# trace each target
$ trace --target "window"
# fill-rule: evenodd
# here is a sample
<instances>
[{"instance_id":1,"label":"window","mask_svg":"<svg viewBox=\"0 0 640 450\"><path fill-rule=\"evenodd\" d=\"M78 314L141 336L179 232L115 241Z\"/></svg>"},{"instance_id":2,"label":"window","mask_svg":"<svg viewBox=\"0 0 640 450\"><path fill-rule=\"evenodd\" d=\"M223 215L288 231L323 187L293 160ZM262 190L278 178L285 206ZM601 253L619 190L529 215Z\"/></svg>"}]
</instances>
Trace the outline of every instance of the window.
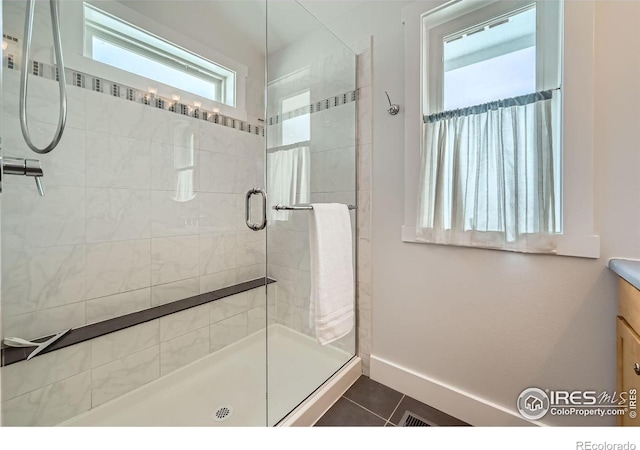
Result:
<instances>
[{"instance_id":1,"label":"window","mask_svg":"<svg viewBox=\"0 0 640 450\"><path fill-rule=\"evenodd\" d=\"M235 90L236 76L235 72L167 41L105 12L85 3L84 8L85 31L84 54L92 59L135 74L226 105L235 106Z\"/></svg>"},{"instance_id":2,"label":"window","mask_svg":"<svg viewBox=\"0 0 640 450\"><path fill-rule=\"evenodd\" d=\"M436 23L428 14L423 20L423 44L425 66L423 71L424 117L416 225L416 239L435 243L493 248L516 251L552 253L556 250L556 234L561 232L561 106L560 95L561 53L558 49L560 35L558 2L504 2L482 3L483 7L477 8L479 2L461 2L476 7L473 11L442 11Z\"/></svg>"},{"instance_id":3,"label":"window","mask_svg":"<svg viewBox=\"0 0 640 450\"><path fill-rule=\"evenodd\" d=\"M282 146L308 141L310 140L310 115L307 108L310 104L310 90L282 100L282 112L283 116L289 112L293 117L283 120L282 125ZM296 114L296 110L305 113Z\"/></svg>"}]
</instances>

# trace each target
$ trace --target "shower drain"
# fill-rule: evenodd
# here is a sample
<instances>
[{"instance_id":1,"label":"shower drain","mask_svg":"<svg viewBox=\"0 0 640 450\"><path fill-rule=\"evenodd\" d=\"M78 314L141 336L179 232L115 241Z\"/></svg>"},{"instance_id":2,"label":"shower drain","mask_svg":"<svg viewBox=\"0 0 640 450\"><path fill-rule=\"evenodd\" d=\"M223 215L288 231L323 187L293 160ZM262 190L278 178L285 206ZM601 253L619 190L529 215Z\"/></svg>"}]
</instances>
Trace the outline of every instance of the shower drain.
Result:
<instances>
[{"instance_id":1,"label":"shower drain","mask_svg":"<svg viewBox=\"0 0 640 450\"><path fill-rule=\"evenodd\" d=\"M217 408L213 414L212 417L214 420L219 422L227 420L232 414L234 409L230 406L222 406L218 408Z\"/></svg>"}]
</instances>

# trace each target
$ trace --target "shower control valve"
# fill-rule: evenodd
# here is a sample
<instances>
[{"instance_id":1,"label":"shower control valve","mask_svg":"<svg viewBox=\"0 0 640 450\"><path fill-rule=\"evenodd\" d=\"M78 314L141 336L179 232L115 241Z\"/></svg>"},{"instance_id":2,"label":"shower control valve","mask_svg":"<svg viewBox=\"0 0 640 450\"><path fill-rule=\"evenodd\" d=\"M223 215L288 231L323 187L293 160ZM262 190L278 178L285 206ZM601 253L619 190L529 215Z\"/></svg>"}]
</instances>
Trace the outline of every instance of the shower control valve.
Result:
<instances>
[{"instance_id":1,"label":"shower control valve","mask_svg":"<svg viewBox=\"0 0 640 450\"><path fill-rule=\"evenodd\" d=\"M35 178L36 187L40 196L45 196L41 179L43 176L43 172L40 161L35 159L8 157L2 157L2 164L3 174L8 175L16 175L29 176Z\"/></svg>"}]
</instances>

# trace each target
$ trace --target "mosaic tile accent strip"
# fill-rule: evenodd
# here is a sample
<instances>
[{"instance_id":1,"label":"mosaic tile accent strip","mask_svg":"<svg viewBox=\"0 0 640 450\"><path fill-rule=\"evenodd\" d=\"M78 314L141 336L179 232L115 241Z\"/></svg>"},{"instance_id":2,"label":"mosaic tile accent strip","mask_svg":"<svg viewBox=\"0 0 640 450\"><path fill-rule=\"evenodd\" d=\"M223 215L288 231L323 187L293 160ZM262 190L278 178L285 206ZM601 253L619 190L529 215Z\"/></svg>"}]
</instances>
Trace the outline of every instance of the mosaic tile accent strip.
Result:
<instances>
[{"instance_id":1,"label":"mosaic tile accent strip","mask_svg":"<svg viewBox=\"0 0 640 450\"><path fill-rule=\"evenodd\" d=\"M268 118L267 124L270 126L278 124L285 120L307 114L311 114L354 102L356 101L359 95L359 90L353 90L325 99L297 109Z\"/></svg>"},{"instance_id":2,"label":"mosaic tile accent strip","mask_svg":"<svg viewBox=\"0 0 640 450\"><path fill-rule=\"evenodd\" d=\"M264 126L252 124L217 113L206 112L194 107L134 88L70 69L65 67L67 84L131 101L178 114L217 124L252 134L264 137ZM56 81L58 76L56 67L42 62L32 61L31 71L33 75ZM9 55L3 59L3 66L8 69L19 70L15 63L14 55Z\"/></svg>"}]
</instances>

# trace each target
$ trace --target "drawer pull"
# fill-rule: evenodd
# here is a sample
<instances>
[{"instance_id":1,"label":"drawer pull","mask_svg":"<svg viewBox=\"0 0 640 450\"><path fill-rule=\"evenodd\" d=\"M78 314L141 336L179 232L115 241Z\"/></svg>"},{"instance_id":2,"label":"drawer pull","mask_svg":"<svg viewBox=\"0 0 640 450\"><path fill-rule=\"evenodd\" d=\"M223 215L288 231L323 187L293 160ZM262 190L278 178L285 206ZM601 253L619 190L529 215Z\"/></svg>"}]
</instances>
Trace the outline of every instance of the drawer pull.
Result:
<instances>
[{"instance_id":1,"label":"drawer pull","mask_svg":"<svg viewBox=\"0 0 640 450\"><path fill-rule=\"evenodd\" d=\"M640 376L640 364L636 362L634 365L634 370L636 374Z\"/></svg>"}]
</instances>

